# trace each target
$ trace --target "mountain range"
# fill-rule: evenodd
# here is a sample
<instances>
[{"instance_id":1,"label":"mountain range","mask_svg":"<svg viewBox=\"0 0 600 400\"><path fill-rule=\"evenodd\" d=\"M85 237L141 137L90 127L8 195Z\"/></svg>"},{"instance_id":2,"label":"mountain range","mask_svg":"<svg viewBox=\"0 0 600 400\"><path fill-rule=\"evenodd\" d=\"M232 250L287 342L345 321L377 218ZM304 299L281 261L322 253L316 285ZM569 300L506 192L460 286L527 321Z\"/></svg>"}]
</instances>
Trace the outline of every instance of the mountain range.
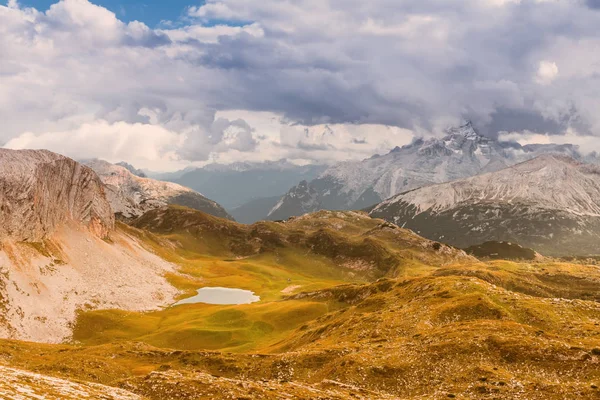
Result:
<instances>
[{"instance_id":1,"label":"mountain range","mask_svg":"<svg viewBox=\"0 0 600 400\"><path fill-rule=\"evenodd\" d=\"M508 241L532 248L545 255L597 255L600 238L600 166L583 163L566 156L544 155L531 160L494 172L441 184L428 186L399 194L377 205L370 213L374 218L382 218L399 225L413 230L423 236L461 247L468 247L488 241Z\"/></svg>"},{"instance_id":2,"label":"mountain range","mask_svg":"<svg viewBox=\"0 0 600 400\"><path fill-rule=\"evenodd\" d=\"M202 168L190 169L171 174L153 175L159 179L174 182L190 188L201 193L220 204L231 213L235 214L237 220L251 223L265 218L268 212L277 202L273 197L281 197L296 183L303 180L313 180L327 168L321 165L309 165L303 166L294 164L285 160L274 162L253 163L246 162L227 165L217 164L210 164ZM255 214L255 207L258 201L261 214ZM261 212L266 208L267 212Z\"/></svg>"},{"instance_id":3,"label":"mountain range","mask_svg":"<svg viewBox=\"0 0 600 400\"><path fill-rule=\"evenodd\" d=\"M269 219L280 220L321 209L342 210L367 208L397 194L417 188L500 170L508 166L545 154L559 154L590 162L598 162L600 158L595 154L584 155L576 145L521 145L514 142L503 142L480 135L470 122L460 127L449 129L443 138L418 139L403 147L398 147L382 157L377 155L363 161L338 163L330 167L317 178L311 181L306 180L291 189L279 201L267 215Z\"/></svg>"}]
</instances>

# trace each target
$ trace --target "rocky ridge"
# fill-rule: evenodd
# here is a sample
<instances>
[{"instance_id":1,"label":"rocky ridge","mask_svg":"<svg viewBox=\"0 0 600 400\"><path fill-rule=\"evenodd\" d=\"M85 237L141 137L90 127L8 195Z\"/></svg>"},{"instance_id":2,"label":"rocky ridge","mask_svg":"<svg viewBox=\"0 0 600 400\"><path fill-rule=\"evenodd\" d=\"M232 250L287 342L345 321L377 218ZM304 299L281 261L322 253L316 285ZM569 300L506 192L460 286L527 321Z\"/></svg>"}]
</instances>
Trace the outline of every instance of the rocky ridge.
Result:
<instances>
[{"instance_id":1,"label":"rocky ridge","mask_svg":"<svg viewBox=\"0 0 600 400\"><path fill-rule=\"evenodd\" d=\"M597 253L597 242L600 238L600 167L580 162L568 157L545 155L523 163L495 172L442 184L429 186L399 194L377 205L369 214L374 217L382 218L412 230L432 240L438 240L461 247L467 247L489 241L508 241L532 248L545 255L587 255Z\"/></svg>"},{"instance_id":2,"label":"rocky ridge","mask_svg":"<svg viewBox=\"0 0 600 400\"><path fill-rule=\"evenodd\" d=\"M146 250L139 241L116 227L114 214L106 195L105 186L93 170L66 157L47 151L24 150L20 151L0 149L0 257L0 337L45 342L60 342L70 337L72 325L80 309L113 308L139 311L150 310L170 303L178 291L166 281L164 274L173 270L173 266Z\"/></svg>"},{"instance_id":3,"label":"rocky ridge","mask_svg":"<svg viewBox=\"0 0 600 400\"><path fill-rule=\"evenodd\" d=\"M127 168L119 165L115 165L102 160L88 160L83 162L95 171L106 186L107 195L115 214L124 219L130 219L138 217L151 210L172 204L184 206L199 210L215 216L229 219L233 219L219 204L186 187L174 183L160 181L135 175Z\"/></svg>"}]
</instances>

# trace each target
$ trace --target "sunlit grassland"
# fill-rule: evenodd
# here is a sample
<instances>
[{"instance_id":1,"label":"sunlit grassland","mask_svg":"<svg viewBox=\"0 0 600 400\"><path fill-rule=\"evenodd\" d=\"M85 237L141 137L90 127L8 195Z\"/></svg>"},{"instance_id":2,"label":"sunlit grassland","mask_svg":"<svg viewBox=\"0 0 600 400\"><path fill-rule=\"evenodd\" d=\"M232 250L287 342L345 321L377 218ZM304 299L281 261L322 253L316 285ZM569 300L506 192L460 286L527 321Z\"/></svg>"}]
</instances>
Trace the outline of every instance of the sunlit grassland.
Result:
<instances>
[{"instance_id":1,"label":"sunlit grassland","mask_svg":"<svg viewBox=\"0 0 600 400\"><path fill-rule=\"evenodd\" d=\"M264 349L301 325L328 312L328 304L308 301L279 301L295 291L283 292L287 288L305 291L313 291L342 284L347 281L331 261L321 256L308 256L294 249L282 249L275 254L267 253L245 258L225 258L205 253L206 242L191 240L184 235L174 235L159 237L123 226L119 228L137 237L147 246L160 256L178 265L178 272L167 274L167 280L182 291L180 298L190 297L200 287L226 287L250 290L260 296L261 302L249 305L227 306L200 304L191 304L168 307L159 311L144 313L127 312L118 310L81 311L74 329L73 340L78 343L94 345L119 341L142 341L158 347L233 351L237 352ZM165 243L181 243L176 248Z\"/></svg>"}]
</instances>

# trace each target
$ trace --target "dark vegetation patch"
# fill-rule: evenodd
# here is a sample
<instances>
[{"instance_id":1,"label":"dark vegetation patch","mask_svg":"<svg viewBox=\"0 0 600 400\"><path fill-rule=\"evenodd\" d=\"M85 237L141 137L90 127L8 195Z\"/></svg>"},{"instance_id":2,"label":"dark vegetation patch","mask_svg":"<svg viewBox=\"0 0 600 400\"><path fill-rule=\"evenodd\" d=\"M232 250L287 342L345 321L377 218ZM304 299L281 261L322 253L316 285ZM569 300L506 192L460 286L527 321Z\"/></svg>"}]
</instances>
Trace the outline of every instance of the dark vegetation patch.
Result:
<instances>
[{"instance_id":1,"label":"dark vegetation patch","mask_svg":"<svg viewBox=\"0 0 600 400\"><path fill-rule=\"evenodd\" d=\"M536 260L537 254L534 250L520 246L520 245L513 243L501 241L489 241L482 244L469 247L465 249L465 252L478 258L498 259L511 260Z\"/></svg>"}]
</instances>

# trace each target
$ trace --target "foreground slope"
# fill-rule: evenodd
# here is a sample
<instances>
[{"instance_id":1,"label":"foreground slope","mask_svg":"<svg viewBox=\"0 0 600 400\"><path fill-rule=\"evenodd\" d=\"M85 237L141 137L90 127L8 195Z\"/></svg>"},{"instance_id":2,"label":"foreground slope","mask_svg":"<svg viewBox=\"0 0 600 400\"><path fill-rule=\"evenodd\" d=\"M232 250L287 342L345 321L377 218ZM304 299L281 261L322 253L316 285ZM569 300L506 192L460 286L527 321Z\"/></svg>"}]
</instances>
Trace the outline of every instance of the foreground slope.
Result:
<instances>
[{"instance_id":1,"label":"foreground slope","mask_svg":"<svg viewBox=\"0 0 600 400\"><path fill-rule=\"evenodd\" d=\"M79 309L118 308L138 311L154 309L173 298L177 292L162 276L174 266L143 249L138 240L115 228L114 214L106 197L103 184L91 169L65 157L46 151L26 151L0 150L0 300L0 336L46 342L58 342L70 337L72 325Z\"/></svg>"},{"instance_id":2,"label":"foreground slope","mask_svg":"<svg viewBox=\"0 0 600 400\"><path fill-rule=\"evenodd\" d=\"M522 146L517 143L501 142L479 135L472 125L469 123L461 127L449 129L445 137L425 140L421 139L401 148L396 148L386 155L373 157L359 162L345 162L333 165L318 178L312 181L305 180L290 190L269 213L268 218L278 220L322 209L338 210L361 209L372 206L390 197L403 192L428 185L445 182L500 170L506 167L535 157L542 154L560 154L594 162L598 161L597 155L583 156L576 146L568 145L534 145Z\"/></svg>"},{"instance_id":3,"label":"foreground slope","mask_svg":"<svg viewBox=\"0 0 600 400\"><path fill-rule=\"evenodd\" d=\"M491 240L502 241L512 241L547 255L585 255L597 253L600 236L600 168L565 157L546 155L497 172L443 184L425 187L395 196L376 206L370 213L373 217L382 218L415 231L426 237L461 247L467 247Z\"/></svg>"},{"instance_id":4,"label":"foreground slope","mask_svg":"<svg viewBox=\"0 0 600 400\"><path fill-rule=\"evenodd\" d=\"M84 163L94 170L106 185L107 194L114 212L119 216L125 219L139 217L147 211L170 204L181 205L202 211L219 217L232 219L230 215L217 203L190 189L174 183L160 181L133 174L127 167L116 165L100 160L89 160Z\"/></svg>"},{"instance_id":5,"label":"foreground slope","mask_svg":"<svg viewBox=\"0 0 600 400\"><path fill-rule=\"evenodd\" d=\"M0 342L0 363L10 362L13 367L65 378L92 381L121 388L151 399L176 399L246 398L269 399L291 398L308 399L431 399L450 398L499 399L512 398L555 400L570 398L595 399L599 397L600 368L600 276L597 266L543 261L524 264L504 261L482 262L473 260L439 267L408 278L380 280L372 283L346 285L294 294L277 303L279 307L292 309L299 304L322 304L328 311L309 318L260 350L230 352L159 349L138 342L148 340L142 336L136 343L121 342L87 347L38 345L18 342ZM257 311L251 306L211 306L208 322L222 317L230 327L244 322L239 313L251 314ZM193 310L208 307L197 305L180 309L179 319L187 319Z\"/></svg>"},{"instance_id":6,"label":"foreground slope","mask_svg":"<svg viewBox=\"0 0 600 400\"><path fill-rule=\"evenodd\" d=\"M108 400L141 400L141 397L130 392L124 390L102 385L91 383L81 383L38 374L26 371L9 368L0 366L0 393L3 399L46 399L79 400L83 398L88 398Z\"/></svg>"}]
</instances>

